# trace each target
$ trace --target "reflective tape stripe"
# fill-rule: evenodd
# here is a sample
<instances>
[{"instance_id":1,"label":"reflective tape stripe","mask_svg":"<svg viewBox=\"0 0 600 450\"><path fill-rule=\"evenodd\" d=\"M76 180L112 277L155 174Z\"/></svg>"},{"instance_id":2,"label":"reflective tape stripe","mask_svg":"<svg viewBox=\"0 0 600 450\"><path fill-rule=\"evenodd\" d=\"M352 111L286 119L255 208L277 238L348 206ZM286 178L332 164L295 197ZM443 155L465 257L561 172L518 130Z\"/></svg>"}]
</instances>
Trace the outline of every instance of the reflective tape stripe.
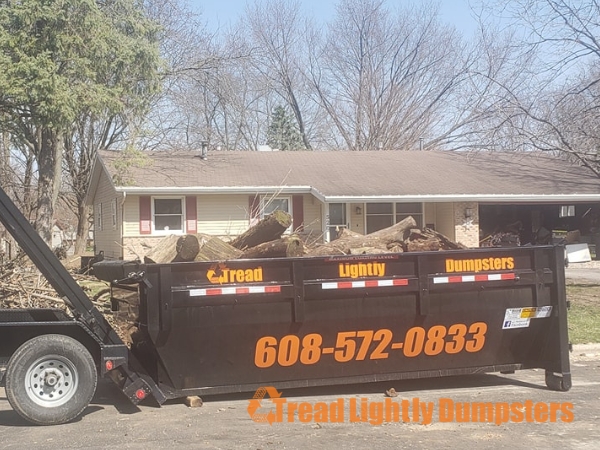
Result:
<instances>
[{"instance_id":1,"label":"reflective tape stripe","mask_svg":"<svg viewBox=\"0 0 600 450\"><path fill-rule=\"evenodd\" d=\"M376 280L370 279L372 280L351 281L337 282L328 282L322 283L322 289L337 289L360 288L379 287L400 286L404 286L408 285L408 279L392 279Z\"/></svg>"},{"instance_id":2,"label":"reflective tape stripe","mask_svg":"<svg viewBox=\"0 0 600 450\"><path fill-rule=\"evenodd\" d=\"M513 280L517 279L515 273L495 273L493 274L460 275L455 276L435 277L433 279L433 283L435 284L456 283L473 282L492 281Z\"/></svg>"},{"instance_id":3,"label":"reflective tape stripe","mask_svg":"<svg viewBox=\"0 0 600 450\"><path fill-rule=\"evenodd\" d=\"M201 296L230 295L252 294L269 293L277 293L281 292L281 286L250 286L246 287L232 287L216 288L196 289L192 289L188 292L190 297Z\"/></svg>"}]
</instances>

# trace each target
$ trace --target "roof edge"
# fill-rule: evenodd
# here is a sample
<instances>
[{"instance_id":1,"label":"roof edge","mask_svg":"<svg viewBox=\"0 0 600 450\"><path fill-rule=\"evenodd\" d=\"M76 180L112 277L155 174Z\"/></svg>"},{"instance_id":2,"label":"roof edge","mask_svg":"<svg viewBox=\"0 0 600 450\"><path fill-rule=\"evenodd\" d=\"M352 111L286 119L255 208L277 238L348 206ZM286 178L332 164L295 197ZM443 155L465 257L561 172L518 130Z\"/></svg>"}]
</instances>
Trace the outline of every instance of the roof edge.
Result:
<instances>
[{"instance_id":1,"label":"roof edge","mask_svg":"<svg viewBox=\"0 0 600 450\"><path fill-rule=\"evenodd\" d=\"M471 194L459 195L455 194L411 195L354 196L341 196L325 195L316 188L309 186L233 186L221 187L216 186L206 187L120 187L115 187L115 191L130 194L145 194L149 195L174 194L257 194L293 194L310 193L322 202L343 203L384 202L388 201L407 202L425 202L430 201L453 202L476 202L480 203L491 202L510 202L514 203L541 202L600 201L600 194L553 194L547 195L525 194L487 194L477 195Z\"/></svg>"}]
</instances>

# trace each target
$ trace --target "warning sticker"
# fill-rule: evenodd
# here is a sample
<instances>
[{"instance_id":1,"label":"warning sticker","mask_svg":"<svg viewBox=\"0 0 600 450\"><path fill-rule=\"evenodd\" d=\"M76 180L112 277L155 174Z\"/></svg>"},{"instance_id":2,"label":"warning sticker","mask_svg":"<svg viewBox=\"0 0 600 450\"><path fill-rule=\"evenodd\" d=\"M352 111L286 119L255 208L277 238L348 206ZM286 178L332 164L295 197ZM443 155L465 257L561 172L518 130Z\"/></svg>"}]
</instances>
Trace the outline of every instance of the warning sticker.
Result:
<instances>
[{"instance_id":1,"label":"warning sticker","mask_svg":"<svg viewBox=\"0 0 600 450\"><path fill-rule=\"evenodd\" d=\"M542 307L512 308L508 308L505 313L502 329L523 328L528 327L530 323L530 319L551 317L552 306L544 306Z\"/></svg>"}]
</instances>

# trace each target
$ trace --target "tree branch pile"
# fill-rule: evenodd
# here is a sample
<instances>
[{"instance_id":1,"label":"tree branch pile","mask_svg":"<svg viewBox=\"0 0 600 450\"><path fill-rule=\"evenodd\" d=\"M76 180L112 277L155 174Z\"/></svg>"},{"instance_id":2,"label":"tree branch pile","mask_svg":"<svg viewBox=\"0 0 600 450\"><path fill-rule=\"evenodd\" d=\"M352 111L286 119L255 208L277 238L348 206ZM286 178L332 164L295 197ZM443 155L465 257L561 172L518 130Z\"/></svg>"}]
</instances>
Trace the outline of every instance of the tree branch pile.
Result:
<instances>
[{"instance_id":1,"label":"tree branch pile","mask_svg":"<svg viewBox=\"0 0 600 450\"><path fill-rule=\"evenodd\" d=\"M44 308L59 309L72 316L71 312L63 300L28 258L23 254L19 254L19 256L0 265L0 309L13 309ZM127 343L131 343L131 324L116 317L111 309L108 285L103 287L101 282L94 276L71 273L71 274L89 297L91 301L103 314L120 337Z\"/></svg>"}]
</instances>

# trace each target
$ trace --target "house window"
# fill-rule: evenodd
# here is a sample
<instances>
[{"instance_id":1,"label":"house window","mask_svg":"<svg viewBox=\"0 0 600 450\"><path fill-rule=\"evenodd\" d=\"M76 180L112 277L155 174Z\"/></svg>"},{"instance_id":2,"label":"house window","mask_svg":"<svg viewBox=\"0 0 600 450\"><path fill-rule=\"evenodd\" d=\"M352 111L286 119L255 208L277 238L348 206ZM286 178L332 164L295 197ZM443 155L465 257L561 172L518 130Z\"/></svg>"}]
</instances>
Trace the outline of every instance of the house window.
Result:
<instances>
[{"instance_id":1,"label":"house window","mask_svg":"<svg viewBox=\"0 0 600 450\"><path fill-rule=\"evenodd\" d=\"M393 211L394 203L370 203L366 205L366 233L368 234L388 227L393 225L394 216Z\"/></svg>"},{"instance_id":2,"label":"house window","mask_svg":"<svg viewBox=\"0 0 600 450\"><path fill-rule=\"evenodd\" d=\"M276 210L280 210L292 215L292 206L291 197L277 197L268 196L262 197L261 206L261 219L271 214ZM293 225L292 223L285 231L285 233L290 233L292 229Z\"/></svg>"},{"instance_id":3,"label":"house window","mask_svg":"<svg viewBox=\"0 0 600 450\"><path fill-rule=\"evenodd\" d=\"M413 217L417 223L417 227L422 228L423 220L422 203L370 203L366 205L366 234L371 233L391 226L401 221L409 216Z\"/></svg>"},{"instance_id":4,"label":"house window","mask_svg":"<svg viewBox=\"0 0 600 450\"><path fill-rule=\"evenodd\" d=\"M183 198L178 197L176 198L154 198L152 203L153 211L153 226L156 234L179 233L183 233L184 216L183 211Z\"/></svg>"},{"instance_id":5,"label":"house window","mask_svg":"<svg viewBox=\"0 0 600 450\"><path fill-rule=\"evenodd\" d=\"M111 210L112 222L112 226L113 230L116 230L117 228L117 199L113 199L113 201L111 203Z\"/></svg>"},{"instance_id":6,"label":"house window","mask_svg":"<svg viewBox=\"0 0 600 450\"><path fill-rule=\"evenodd\" d=\"M395 203L396 211L396 223L401 221L410 216L412 216L416 222L418 228L422 228L423 220L423 212L422 203Z\"/></svg>"},{"instance_id":7,"label":"house window","mask_svg":"<svg viewBox=\"0 0 600 450\"><path fill-rule=\"evenodd\" d=\"M275 211L280 210L291 214L291 201L289 197L275 197L277 198L269 197L262 197L261 218L269 215Z\"/></svg>"},{"instance_id":8,"label":"house window","mask_svg":"<svg viewBox=\"0 0 600 450\"><path fill-rule=\"evenodd\" d=\"M330 203L329 206L329 225L330 239L331 241L336 239L338 234L342 229L347 227L346 210L346 203Z\"/></svg>"},{"instance_id":9,"label":"house window","mask_svg":"<svg viewBox=\"0 0 600 450\"><path fill-rule=\"evenodd\" d=\"M102 203L98 203L96 207L96 214L94 222L95 230L98 231L102 231L103 227L102 218L103 213L102 210Z\"/></svg>"},{"instance_id":10,"label":"house window","mask_svg":"<svg viewBox=\"0 0 600 450\"><path fill-rule=\"evenodd\" d=\"M565 205L560 207L559 216L561 218L567 217L571 217L575 216L575 205Z\"/></svg>"}]
</instances>

